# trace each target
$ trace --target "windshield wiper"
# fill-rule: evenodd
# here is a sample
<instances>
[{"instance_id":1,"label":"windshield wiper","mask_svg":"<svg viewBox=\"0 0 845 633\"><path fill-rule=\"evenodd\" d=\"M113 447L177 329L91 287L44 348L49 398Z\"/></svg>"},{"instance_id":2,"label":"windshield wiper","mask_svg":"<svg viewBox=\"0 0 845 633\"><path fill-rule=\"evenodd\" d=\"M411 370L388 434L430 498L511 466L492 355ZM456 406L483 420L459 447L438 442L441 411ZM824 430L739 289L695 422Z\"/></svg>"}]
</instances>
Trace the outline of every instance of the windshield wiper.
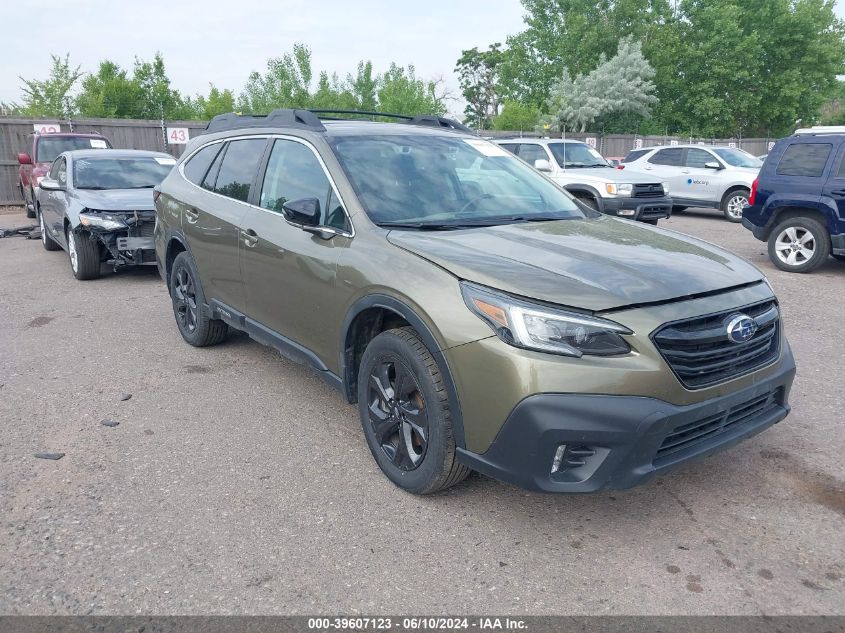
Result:
<instances>
[{"instance_id":1,"label":"windshield wiper","mask_svg":"<svg viewBox=\"0 0 845 633\"><path fill-rule=\"evenodd\" d=\"M101 186L77 186L74 188L78 189L85 190L105 190L108 188Z\"/></svg>"},{"instance_id":2,"label":"windshield wiper","mask_svg":"<svg viewBox=\"0 0 845 633\"><path fill-rule=\"evenodd\" d=\"M125 189L144 189L153 188L156 186L153 184L149 184L147 185L143 185L128 187L123 188Z\"/></svg>"},{"instance_id":3,"label":"windshield wiper","mask_svg":"<svg viewBox=\"0 0 845 633\"><path fill-rule=\"evenodd\" d=\"M403 228L419 230L448 230L461 227L459 225L440 223L414 222L380 222L376 225L386 228L395 228L399 229Z\"/></svg>"}]
</instances>

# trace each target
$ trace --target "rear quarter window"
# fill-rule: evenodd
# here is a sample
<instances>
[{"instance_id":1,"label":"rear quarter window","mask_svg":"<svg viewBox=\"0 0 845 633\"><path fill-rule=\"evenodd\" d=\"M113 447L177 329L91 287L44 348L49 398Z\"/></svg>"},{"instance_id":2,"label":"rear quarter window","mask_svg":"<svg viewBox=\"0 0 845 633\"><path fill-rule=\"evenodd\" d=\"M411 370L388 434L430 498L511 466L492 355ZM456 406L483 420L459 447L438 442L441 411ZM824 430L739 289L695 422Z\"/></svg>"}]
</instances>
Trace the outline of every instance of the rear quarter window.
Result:
<instances>
[{"instance_id":1,"label":"rear quarter window","mask_svg":"<svg viewBox=\"0 0 845 633\"><path fill-rule=\"evenodd\" d=\"M622 159L621 163L627 163L632 162L637 160L649 152L651 150L645 149L635 150L630 152L627 156Z\"/></svg>"},{"instance_id":2,"label":"rear quarter window","mask_svg":"<svg viewBox=\"0 0 845 633\"><path fill-rule=\"evenodd\" d=\"M681 166L682 162L683 149L679 148L659 150L652 157L648 159L649 163L658 165L677 166Z\"/></svg>"},{"instance_id":3,"label":"rear quarter window","mask_svg":"<svg viewBox=\"0 0 845 633\"><path fill-rule=\"evenodd\" d=\"M184 174L187 179L195 184L200 185L210 166L223 144L221 143L215 143L201 149L186 162L183 169Z\"/></svg>"},{"instance_id":4,"label":"rear quarter window","mask_svg":"<svg viewBox=\"0 0 845 633\"><path fill-rule=\"evenodd\" d=\"M832 151L832 145L825 143L795 143L787 148L780 160L776 171L777 175L811 177L822 177L827 162Z\"/></svg>"}]
</instances>

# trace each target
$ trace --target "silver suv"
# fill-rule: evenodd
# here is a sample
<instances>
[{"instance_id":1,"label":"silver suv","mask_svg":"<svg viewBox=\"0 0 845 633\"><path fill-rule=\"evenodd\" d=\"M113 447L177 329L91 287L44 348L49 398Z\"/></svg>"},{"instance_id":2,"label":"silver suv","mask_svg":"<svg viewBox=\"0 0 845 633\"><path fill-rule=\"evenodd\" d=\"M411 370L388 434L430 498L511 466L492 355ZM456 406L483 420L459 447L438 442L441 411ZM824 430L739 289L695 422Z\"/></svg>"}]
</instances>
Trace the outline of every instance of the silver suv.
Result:
<instances>
[{"instance_id":1,"label":"silver suv","mask_svg":"<svg viewBox=\"0 0 845 633\"><path fill-rule=\"evenodd\" d=\"M675 212L689 207L709 207L721 210L730 222L741 223L743 210L747 206L752 183L758 174L762 161L743 150L729 147L692 145L679 145L668 147L657 147L634 150L626 156L621 167L626 172L637 172L651 175L667 182L672 193Z\"/></svg>"},{"instance_id":2,"label":"silver suv","mask_svg":"<svg viewBox=\"0 0 845 633\"><path fill-rule=\"evenodd\" d=\"M583 142L554 139L521 139L497 139L498 144L547 175L579 200L602 213L642 221L656 225L659 219L670 217L673 203L667 196L668 191L665 183L651 176L620 171L612 167L595 149Z\"/></svg>"}]
</instances>

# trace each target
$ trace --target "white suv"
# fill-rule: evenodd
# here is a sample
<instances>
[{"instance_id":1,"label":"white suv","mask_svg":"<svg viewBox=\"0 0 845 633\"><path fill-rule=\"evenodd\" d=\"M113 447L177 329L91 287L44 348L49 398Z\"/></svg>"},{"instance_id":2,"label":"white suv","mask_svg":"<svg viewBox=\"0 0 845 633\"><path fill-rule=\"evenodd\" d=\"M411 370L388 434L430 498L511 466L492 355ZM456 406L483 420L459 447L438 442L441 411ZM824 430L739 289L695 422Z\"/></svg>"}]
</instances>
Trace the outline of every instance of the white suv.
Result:
<instances>
[{"instance_id":1,"label":"white suv","mask_svg":"<svg viewBox=\"0 0 845 633\"><path fill-rule=\"evenodd\" d=\"M709 207L721 210L730 222L741 222L743 210L747 205L752 184L763 162L743 150L727 147L692 145L679 145L668 147L659 146L631 151L622 162L621 169L652 175L667 182L672 193L674 211L680 211L688 207Z\"/></svg>"},{"instance_id":2,"label":"white suv","mask_svg":"<svg viewBox=\"0 0 845 633\"><path fill-rule=\"evenodd\" d=\"M545 174L583 203L603 213L656 225L659 219L670 217L673 203L672 199L668 197L665 183L651 176L621 171L612 167L598 151L583 142L558 139L515 138L494 141Z\"/></svg>"}]
</instances>

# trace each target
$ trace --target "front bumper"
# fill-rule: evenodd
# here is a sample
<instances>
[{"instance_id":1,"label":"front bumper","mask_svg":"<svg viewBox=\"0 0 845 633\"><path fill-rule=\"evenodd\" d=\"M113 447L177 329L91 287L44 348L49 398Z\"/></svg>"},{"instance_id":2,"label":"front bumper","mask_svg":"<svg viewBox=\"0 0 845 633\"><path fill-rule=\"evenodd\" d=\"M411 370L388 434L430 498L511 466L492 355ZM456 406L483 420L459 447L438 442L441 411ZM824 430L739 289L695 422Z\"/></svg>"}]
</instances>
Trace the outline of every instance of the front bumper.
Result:
<instances>
[{"instance_id":1,"label":"front bumper","mask_svg":"<svg viewBox=\"0 0 845 633\"><path fill-rule=\"evenodd\" d=\"M628 396L543 393L527 397L514 408L489 449L481 455L459 448L459 460L486 475L532 490L577 493L630 488L678 465L716 453L760 432L785 418L789 411L788 397L795 373L794 359L787 345L777 371L760 381L738 391L686 406L674 405L655 398ZM562 466L553 474L552 467L556 452L562 444L570 449L562 455Z\"/></svg>"},{"instance_id":2,"label":"front bumper","mask_svg":"<svg viewBox=\"0 0 845 633\"><path fill-rule=\"evenodd\" d=\"M602 208L599 210L606 214L641 221L670 218L672 210L672 199L668 197L644 198L619 197L615 198L601 198Z\"/></svg>"}]
</instances>

